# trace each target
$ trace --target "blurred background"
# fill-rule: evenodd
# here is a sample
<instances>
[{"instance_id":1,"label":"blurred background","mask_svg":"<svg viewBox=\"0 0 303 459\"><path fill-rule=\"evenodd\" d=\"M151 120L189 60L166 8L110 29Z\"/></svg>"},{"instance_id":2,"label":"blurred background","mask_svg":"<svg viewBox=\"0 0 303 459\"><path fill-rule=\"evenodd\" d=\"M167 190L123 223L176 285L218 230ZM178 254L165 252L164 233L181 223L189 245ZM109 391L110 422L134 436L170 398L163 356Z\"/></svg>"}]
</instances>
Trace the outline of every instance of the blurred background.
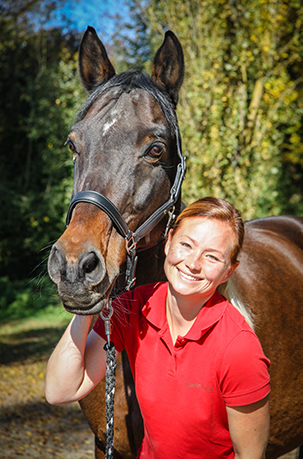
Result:
<instances>
[{"instance_id":1,"label":"blurred background","mask_svg":"<svg viewBox=\"0 0 303 459\"><path fill-rule=\"evenodd\" d=\"M133 67L150 71L151 60L167 29L173 30L181 42L185 53L186 73L178 107L178 115L183 142L183 152L187 156L188 170L182 190L185 204L205 195L213 195L231 200L242 212L245 219L281 214L303 214L302 188L303 156L302 135L303 91L303 5L297 0L270 2L263 0L235 1L227 0L165 0L104 1L66 0L6 0L0 7L0 209L0 317L6 317L9 312L18 316L29 312L33 300L40 309L45 306L49 286L46 273L46 261L51 245L64 230L64 220L71 193L72 175L72 157L64 144L74 115L86 96L80 84L77 72L78 45L87 25L93 25L105 44L117 72Z\"/></svg>"},{"instance_id":2,"label":"blurred background","mask_svg":"<svg viewBox=\"0 0 303 459\"><path fill-rule=\"evenodd\" d=\"M83 33L88 25L94 26L105 45L117 73L133 67L150 72L152 59L167 29L174 31L182 44L185 56L186 72L177 111L188 170L183 187L183 199L186 204L202 196L211 195L227 199L240 209L245 219L282 214L303 215L303 129L302 125L303 103L303 8L301 0L280 0L273 2L266 0L111 0L7 0L0 5L0 303L0 363L16 372L2 377L3 381L16 381L16 391L12 393L11 411L3 419L7 421L17 407L18 378L24 377L25 365L43 362L39 369L32 367L34 381L43 380L43 370L50 348L56 341L68 319L59 304L55 288L47 277L47 259L51 245L63 233L72 185L72 158L65 141L74 115L86 96L81 86L77 72L78 47ZM44 457L33 451L27 457ZM12 448L6 457L15 457ZM21 454L18 445L16 456Z\"/></svg>"}]
</instances>

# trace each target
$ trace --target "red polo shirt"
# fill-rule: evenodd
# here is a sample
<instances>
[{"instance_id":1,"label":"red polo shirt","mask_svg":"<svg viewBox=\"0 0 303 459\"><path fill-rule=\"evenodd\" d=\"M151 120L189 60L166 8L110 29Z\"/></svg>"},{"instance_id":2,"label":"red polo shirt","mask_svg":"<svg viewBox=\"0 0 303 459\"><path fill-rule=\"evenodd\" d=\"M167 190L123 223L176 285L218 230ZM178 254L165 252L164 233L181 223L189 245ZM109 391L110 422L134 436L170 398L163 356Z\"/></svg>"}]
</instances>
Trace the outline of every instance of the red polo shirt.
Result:
<instances>
[{"instance_id":1,"label":"red polo shirt","mask_svg":"<svg viewBox=\"0 0 303 459\"><path fill-rule=\"evenodd\" d=\"M167 283L158 283L140 287L119 297L113 304L114 309L111 339L120 353L124 347L127 351L135 382L136 393L144 422L145 435L138 457L152 459L173 459L234 458L225 405L232 406L241 406L251 404L264 398L270 392L268 368L270 362L264 355L258 338L239 312L223 297L217 292L202 308L188 333L183 337L179 337L174 345L169 331L165 310ZM105 339L103 321L100 317L93 328Z\"/></svg>"}]
</instances>

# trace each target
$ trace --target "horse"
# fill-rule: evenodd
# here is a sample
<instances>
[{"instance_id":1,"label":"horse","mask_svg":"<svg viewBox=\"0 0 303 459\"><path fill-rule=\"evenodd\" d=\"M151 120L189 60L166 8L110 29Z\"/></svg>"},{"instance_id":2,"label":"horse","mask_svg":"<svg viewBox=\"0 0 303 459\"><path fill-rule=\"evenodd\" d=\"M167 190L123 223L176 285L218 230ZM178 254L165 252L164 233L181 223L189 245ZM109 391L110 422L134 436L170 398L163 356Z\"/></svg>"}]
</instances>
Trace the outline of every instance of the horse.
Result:
<instances>
[{"instance_id":1,"label":"horse","mask_svg":"<svg viewBox=\"0 0 303 459\"><path fill-rule=\"evenodd\" d=\"M103 44L92 27L88 27L82 39L79 50L79 70L82 83L90 96L79 111L67 141L74 158L74 175L73 194L67 217L67 228L52 248L48 263L49 276L57 285L60 298L65 309L74 314L97 314L105 308L110 297L134 286L165 279L163 270L165 234L182 205L180 188L185 172L185 160L181 151L181 142L176 114L178 98L184 75L184 62L182 46L172 31L166 32L163 42L154 57L151 75L132 70L116 75ZM267 459L275 459L303 444L303 397L302 393L303 373L303 352L301 344L302 317L301 308L303 297L302 279L303 243L303 218L290 216L276 216L245 222L245 237L239 266L228 283L225 295L236 306L244 304L254 319L255 329L266 355L271 361L271 431L266 455ZM117 363L116 382L114 437L114 459L135 458L143 437L143 423L135 392L134 383L126 354L122 352ZM104 382L101 381L92 392L79 402L95 438L95 458L104 458L106 434Z\"/></svg>"}]
</instances>

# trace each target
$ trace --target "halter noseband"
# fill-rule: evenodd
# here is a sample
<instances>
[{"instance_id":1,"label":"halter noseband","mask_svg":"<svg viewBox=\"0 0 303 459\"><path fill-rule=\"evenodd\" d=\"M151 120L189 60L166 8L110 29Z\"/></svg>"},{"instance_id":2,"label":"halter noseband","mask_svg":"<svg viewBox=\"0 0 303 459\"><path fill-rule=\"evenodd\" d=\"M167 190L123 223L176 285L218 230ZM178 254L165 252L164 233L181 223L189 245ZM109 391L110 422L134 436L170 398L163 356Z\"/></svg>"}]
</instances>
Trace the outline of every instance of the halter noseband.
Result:
<instances>
[{"instance_id":1,"label":"halter noseband","mask_svg":"<svg viewBox=\"0 0 303 459\"><path fill-rule=\"evenodd\" d=\"M124 291L129 291L136 282L135 274L137 259L137 243L151 231L161 220L167 213L169 217L166 227L165 234L166 235L175 217L174 212L176 203L180 193L181 185L185 175L186 169L186 160L181 151L180 141L178 129L176 129L176 134L177 150L180 161L177 168L175 179L170 191L170 198L160 207L134 232L130 230L124 218L114 204L105 196L97 191L89 190L79 191L71 200L66 219L66 226L68 226L71 220L74 207L81 202L93 204L97 206L109 216L112 221L115 228L120 235L125 239L125 243L127 254L127 265L125 277L125 287L120 292L111 292L111 297L115 297Z\"/></svg>"}]
</instances>

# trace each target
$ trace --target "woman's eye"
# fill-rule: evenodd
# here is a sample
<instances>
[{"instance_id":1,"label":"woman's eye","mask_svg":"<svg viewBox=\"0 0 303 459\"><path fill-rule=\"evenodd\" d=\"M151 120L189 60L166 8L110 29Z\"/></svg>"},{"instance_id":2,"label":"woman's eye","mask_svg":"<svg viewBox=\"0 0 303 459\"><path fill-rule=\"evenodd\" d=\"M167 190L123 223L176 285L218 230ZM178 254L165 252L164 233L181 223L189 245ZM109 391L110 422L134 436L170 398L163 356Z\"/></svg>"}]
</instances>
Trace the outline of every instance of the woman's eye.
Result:
<instances>
[{"instance_id":1,"label":"woman's eye","mask_svg":"<svg viewBox=\"0 0 303 459\"><path fill-rule=\"evenodd\" d=\"M206 256L212 261L219 261L219 259L213 255L210 254Z\"/></svg>"},{"instance_id":2,"label":"woman's eye","mask_svg":"<svg viewBox=\"0 0 303 459\"><path fill-rule=\"evenodd\" d=\"M185 248L191 249L189 248L191 248L190 244L186 243L187 242L182 242L181 245Z\"/></svg>"}]
</instances>

